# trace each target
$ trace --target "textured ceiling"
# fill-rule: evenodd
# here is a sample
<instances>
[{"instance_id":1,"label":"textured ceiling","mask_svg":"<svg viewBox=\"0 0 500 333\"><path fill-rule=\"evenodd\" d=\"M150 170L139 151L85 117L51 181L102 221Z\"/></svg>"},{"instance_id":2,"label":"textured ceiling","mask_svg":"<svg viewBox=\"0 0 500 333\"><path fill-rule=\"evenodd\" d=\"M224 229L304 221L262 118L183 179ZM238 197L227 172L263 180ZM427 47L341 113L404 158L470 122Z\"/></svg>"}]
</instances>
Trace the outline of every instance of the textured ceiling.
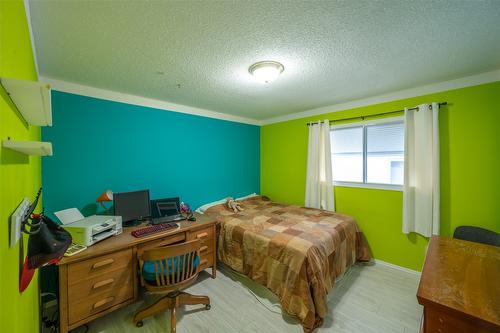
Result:
<instances>
[{"instance_id":1,"label":"textured ceiling","mask_svg":"<svg viewBox=\"0 0 500 333\"><path fill-rule=\"evenodd\" d=\"M40 73L46 77L257 119L264 119L474 74L500 68L500 1L460 1L454 0L432 1L324 1L320 2L240 1L223 2L205 1L38 1L30 1L31 18ZM259 60L275 60L284 64L285 70L278 80L268 85L257 83L248 73L248 67Z\"/></svg>"}]
</instances>

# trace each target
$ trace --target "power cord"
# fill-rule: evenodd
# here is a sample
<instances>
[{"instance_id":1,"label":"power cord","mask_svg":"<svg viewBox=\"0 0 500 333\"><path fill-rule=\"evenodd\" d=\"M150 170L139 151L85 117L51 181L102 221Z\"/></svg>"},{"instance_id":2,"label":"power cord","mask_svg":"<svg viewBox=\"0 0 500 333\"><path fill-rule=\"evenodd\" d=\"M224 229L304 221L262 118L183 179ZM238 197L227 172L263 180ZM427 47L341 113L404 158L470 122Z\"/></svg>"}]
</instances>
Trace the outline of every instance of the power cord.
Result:
<instances>
[{"instance_id":1,"label":"power cord","mask_svg":"<svg viewBox=\"0 0 500 333\"><path fill-rule=\"evenodd\" d=\"M269 311L280 315L284 314L290 317L292 317L284 311L277 311L271 308L270 308L264 303L261 300L250 288L245 285L243 285L248 292L263 306ZM235 277L245 278L248 279L248 277L224 265L222 269L225 273L229 273L226 275L231 275L233 279L237 279ZM278 308L282 310L282 309L281 305L277 304L273 304L273 306Z\"/></svg>"}]
</instances>

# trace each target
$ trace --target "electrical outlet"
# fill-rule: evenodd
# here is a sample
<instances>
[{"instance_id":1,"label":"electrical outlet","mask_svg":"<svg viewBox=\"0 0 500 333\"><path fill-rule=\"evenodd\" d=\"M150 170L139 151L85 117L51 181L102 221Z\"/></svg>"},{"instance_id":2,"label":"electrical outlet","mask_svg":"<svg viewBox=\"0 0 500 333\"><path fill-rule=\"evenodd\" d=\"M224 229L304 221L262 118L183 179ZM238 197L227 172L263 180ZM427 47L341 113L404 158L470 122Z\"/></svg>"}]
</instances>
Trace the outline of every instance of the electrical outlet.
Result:
<instances>
[{"instance_id":1,"label":"electrical outlet","mask_svg":"<svg viewBox=\"0 0 500 333\"><path fill-rule=\"evenodd\" d=\"M28 198L24 198L23 200L12 215L11 218L10 241L10 247L14 247L20 239L21 235L21 223L30 206L30 202Z\"/></svg>"}]
</instances>

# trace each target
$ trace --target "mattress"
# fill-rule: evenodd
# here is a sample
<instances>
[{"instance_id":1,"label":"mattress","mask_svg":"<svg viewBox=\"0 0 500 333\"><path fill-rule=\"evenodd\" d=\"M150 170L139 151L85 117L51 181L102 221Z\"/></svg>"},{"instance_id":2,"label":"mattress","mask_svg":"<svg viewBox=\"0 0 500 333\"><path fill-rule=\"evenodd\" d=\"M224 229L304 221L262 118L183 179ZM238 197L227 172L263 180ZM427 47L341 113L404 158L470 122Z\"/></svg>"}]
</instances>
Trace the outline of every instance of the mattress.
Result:
<instances>
[{"instance_id":1,"label":"mattress","mask_svg":"<svg viewBox=\"0 0 500 333\"><path fill-rule=\"evenodd\" d=\"M220 231L218 237L218 258L226 265L265 286L279 297L282 307L288 313L298 317L301 321L305 332L310 332L322 325L327 312L327 294L334 286L336 277L341 275L357 261L370 261L371 255L364 237L355 220L350 216L322 210L282 204L274 202L265 197L259 196L240 201L243 211L235 213L222 204L211 207L204 213L217 218L220 225Z\"/></svg>"}]
</instances>

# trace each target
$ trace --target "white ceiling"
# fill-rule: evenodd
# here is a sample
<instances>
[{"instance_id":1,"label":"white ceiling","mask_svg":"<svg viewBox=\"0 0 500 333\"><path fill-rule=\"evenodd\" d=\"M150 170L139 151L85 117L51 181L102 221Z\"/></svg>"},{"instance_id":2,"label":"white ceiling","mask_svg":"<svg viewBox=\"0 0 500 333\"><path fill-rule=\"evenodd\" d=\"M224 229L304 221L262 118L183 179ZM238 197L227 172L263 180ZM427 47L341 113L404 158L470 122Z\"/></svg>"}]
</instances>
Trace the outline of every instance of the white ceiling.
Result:
<instances>
[{"instance_id":1,"label":"white ceiling","mask_svg":"<svg viewBox=\"0 0 500 333\"><path fill-rule=\"evenodd\" d=\"M41 76L124 93L137 95L254 119L266 119L348 101L457 78L500 68L500 1L459 1L455 0L431 1L324 1L320 2L244 1L81 1L31 0L30 11L38 64ZM285 70L279 79L267 85L256 82L248 73L248 66L260 60L274 60L283 63Z\"/></svg>"}]
</instances>

